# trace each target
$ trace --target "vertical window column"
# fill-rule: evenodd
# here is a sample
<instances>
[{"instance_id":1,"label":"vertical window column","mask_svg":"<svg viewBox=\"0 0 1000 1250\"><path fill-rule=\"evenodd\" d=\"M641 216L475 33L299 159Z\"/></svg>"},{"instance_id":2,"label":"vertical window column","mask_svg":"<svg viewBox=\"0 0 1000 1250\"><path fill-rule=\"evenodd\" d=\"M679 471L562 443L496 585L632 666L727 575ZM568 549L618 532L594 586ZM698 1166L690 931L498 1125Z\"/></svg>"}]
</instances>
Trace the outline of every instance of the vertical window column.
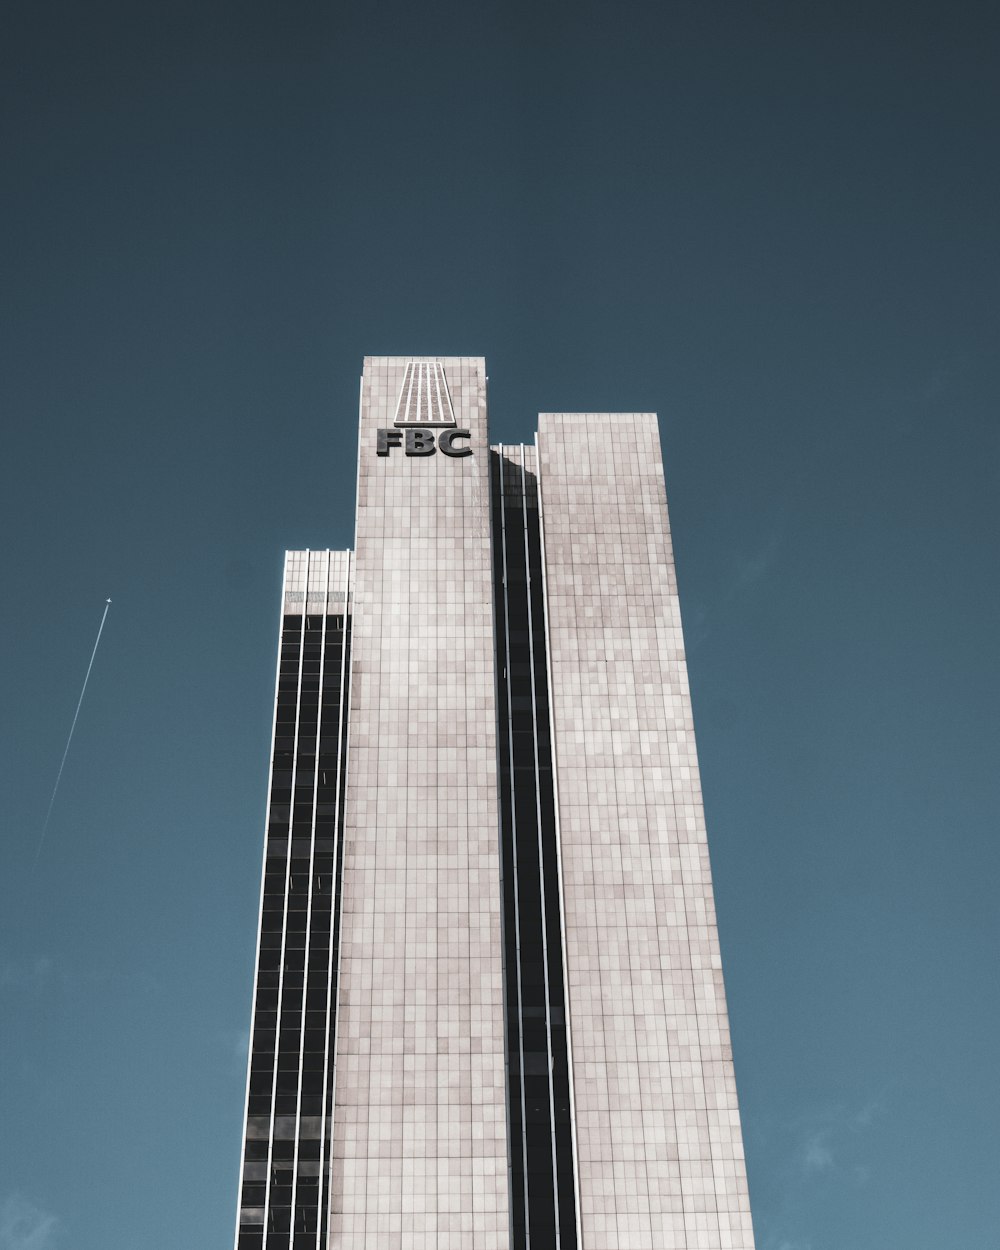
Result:
<instances>
[{"instance_id":1,"label":"vertical window column","mask_svg":"<svg viewBox=\"0 0 1000 1250\"><path fill-rule=\"evenodd\" d=\"M286 614L283 619L254 1015L251 1040L251 1069L237 1250L325 1250L329 1177L336 992L335 978L343 758L349 643L346 567L341 612ZM312 579L323 583L319 598L326 601L329 553L309 553Z\"/></svg>"},{"instance_id":2,"label":"vertical window column","mask_svg":"<svg viewBox=\"0 0 1000 1250\"><path fill-rule=\"evenodd\" d=\"M577 1243L562 964L561 933L545 642L543 586L536 478L526 464L526 449L504 448L492 458L493 511L503 883L512 1220L514 1249L575 1250Z\"/></svg>"}]
</instances>

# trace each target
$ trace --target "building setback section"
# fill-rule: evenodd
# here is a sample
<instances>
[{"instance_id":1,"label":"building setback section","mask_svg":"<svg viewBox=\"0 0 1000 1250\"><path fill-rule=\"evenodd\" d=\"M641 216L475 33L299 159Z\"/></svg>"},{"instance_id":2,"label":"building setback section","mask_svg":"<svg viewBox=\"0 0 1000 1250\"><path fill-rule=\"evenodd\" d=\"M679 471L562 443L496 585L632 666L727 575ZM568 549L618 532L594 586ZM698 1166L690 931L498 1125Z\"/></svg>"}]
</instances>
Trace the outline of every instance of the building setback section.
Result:
<instances>
[{"instance_id":1,"label":"building setback section","mask_svg":"<svg viewBox=\"0 0 1000 1250\"><path fill-rule=\"evenodd\" d=\"M544 541L550 677L564 905L564 954L567 971L581 1218L581 1246L589 1250L750 1250L753 1243L684 652L655 414L540 414L538 440Z\"/></svg>"},{"instance_id":2,"label":"building setback section","mask_svg":"<svg viewBox=\"0 0 1000 1250\"><path fill-rule=\"evenodd\" d=\"M362 390L349 730L333 1137L331 1244L341 1250L401 1246L419 1250L499 1250L509 1244L505 1069L489 465L483 361L441 358L458 426L470 432L468 456L376 454L377 430L392 427L408 361L404 358L366 359Z\"/></svg>"},{"instance_id":3,"label":"building setback section","mask_svg":"<svg viewBox=\"0 0 1000 1250\"><path fill-rule=\"evenodd\" d=\"M337 993L337 900L340 876L345 713L349 666L350 634L349 602L350 556L348 552L288 552L285 569L268 813L248 1077L237 1250L326 1250L328 1235L333 1056Z\"/></svg>"}]
</instances>

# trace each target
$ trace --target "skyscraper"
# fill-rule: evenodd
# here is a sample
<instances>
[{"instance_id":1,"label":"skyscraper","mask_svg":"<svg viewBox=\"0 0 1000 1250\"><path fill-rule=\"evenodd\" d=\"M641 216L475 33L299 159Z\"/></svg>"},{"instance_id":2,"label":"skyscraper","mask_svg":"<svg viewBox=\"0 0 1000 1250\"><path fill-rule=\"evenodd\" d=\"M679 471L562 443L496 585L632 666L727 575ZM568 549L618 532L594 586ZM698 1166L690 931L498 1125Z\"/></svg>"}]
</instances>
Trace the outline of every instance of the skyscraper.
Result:
<instances>
[{"instance_id":1,"label":"skyscraper","mask_svg":"<svg viewBox=\"0 0 1000 1250\"><path fill-rule=\"evenodd\" d=\"M366 358L361 389L356 545L353 552L287 553L236 1250L752 1250L753 1242L656 419L651 413L541 414L534 446L489 446L483 360L477 358Z\"/></svg>"}]
</instances>

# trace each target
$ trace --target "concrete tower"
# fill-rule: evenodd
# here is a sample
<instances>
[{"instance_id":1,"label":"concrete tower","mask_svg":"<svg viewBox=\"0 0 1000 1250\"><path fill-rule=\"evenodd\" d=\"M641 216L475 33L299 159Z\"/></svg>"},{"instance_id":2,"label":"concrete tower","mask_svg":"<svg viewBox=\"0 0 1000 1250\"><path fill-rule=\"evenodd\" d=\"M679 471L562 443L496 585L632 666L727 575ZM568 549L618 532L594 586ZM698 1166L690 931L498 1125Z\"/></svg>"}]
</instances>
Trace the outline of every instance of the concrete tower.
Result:
<instances>
[{"instance_id":1,"label":"concrete tower","mask_svg":"<svg viewBox=\"0 0 1000 1250\"><path fill-rule=\"evenodd\" d=\"M287 554L237 1250L753 1250L752 1233L656 418L652 413L541 414L535 446L489 446L484 361L479 358L366 358L362 386L355 551Z\"/></svg>"}]
</instances>

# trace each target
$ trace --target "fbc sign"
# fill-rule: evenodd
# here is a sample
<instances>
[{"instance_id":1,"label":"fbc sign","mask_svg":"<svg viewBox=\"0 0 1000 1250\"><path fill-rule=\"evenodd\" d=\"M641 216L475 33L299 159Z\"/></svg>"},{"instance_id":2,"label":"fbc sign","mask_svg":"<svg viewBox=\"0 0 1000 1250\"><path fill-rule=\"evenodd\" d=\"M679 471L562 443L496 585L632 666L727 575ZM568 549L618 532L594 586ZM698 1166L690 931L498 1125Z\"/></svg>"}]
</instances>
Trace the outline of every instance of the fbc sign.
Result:
<instances>
[{"instance_id":1,"label":"fbc sign","mask_svg":"<svg viewBox=\"0 0 1000 1250\"><path fill-rule=\"evenodd\" d=\"M438 450L450 457L464 457L472 454L472 449L464 443L471 437L471 430L451 428L441 430L437 437L434 429L410 428L405 429L383 428L377 429L377 456L388 456L393 448L402 448L406 456L426 456L434 454Z\"/></svg>"}]
</instances>

